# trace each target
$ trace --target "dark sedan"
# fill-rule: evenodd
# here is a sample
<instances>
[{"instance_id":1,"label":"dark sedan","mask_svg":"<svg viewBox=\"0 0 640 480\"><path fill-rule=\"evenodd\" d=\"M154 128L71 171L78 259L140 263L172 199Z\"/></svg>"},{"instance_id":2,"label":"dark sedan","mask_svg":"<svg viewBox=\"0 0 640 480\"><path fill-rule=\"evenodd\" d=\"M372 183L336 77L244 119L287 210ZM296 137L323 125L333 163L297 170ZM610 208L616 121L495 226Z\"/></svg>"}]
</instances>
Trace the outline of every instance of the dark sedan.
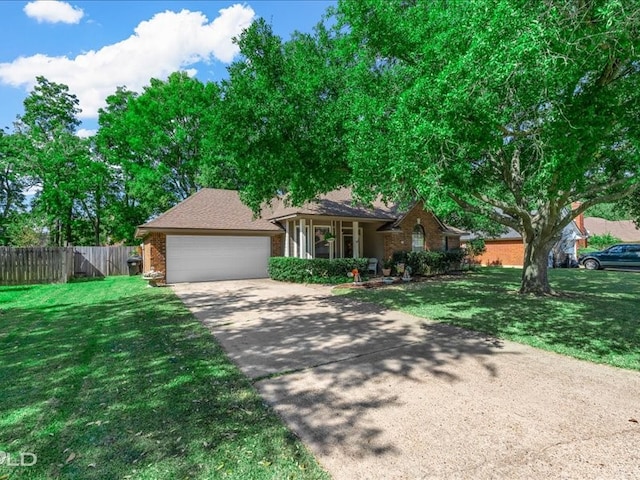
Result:
<instances>
[{"instance_id":1,"label":"dark sedan","mask_svg":"<svg viewBox=\"0 0 640 480\"><path fill-rule=\"evenodd\" d=\"M606 268L640 268L640 244L616 244L604 250L585 254L580 256L579 263L587 269L592 270Z\"/></svg>"}]
</instances>

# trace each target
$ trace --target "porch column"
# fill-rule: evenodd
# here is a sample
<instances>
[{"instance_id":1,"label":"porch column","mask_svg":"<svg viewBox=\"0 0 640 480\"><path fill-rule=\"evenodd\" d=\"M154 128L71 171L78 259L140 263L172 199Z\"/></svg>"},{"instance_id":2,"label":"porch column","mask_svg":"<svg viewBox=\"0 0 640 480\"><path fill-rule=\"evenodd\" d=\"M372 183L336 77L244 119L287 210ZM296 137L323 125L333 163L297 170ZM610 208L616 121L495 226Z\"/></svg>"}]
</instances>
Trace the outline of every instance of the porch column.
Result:
<instances>
[{"instance_id":1,"label":"porch column","mask_svg":"<svg viewBox=\"0 0 640 480\"><path fill-rule=\"evenodd\" d=\"M336 221L331 221L330 226L330 231L334 236L334 241L329 243L329 258L332 259L336 258L336 244L338 240L336 225Z\"/></svg>"},{"instance_id":2,"label":"porch column","mask_svg":"<svg viewBox=\"0 0 640 480\"><path fill-rule=\"evenodd\" d=\"M353 231L353 258L358 258L360 247L359 249L360 243L359 230L358 225L359 225L357 221L353 221L352 223Z\"/></svg>"},{"instance_id":3,"label":"porch column","mask_svg":"<svg viewBox=\"0 0 640 480\"><path fill-rule=\"evenodd\" d=\"M290 257L290 223L288 219L286 222L285 220L285 233L284 252L284 256L286 257Z\"/></svg>"},{"instance_id":4,"label":"porch column","mask_svg":"<svg viewBox=\"0 0 640 480\"><path fill-rule=\"evenodd\" d=\"M307 258L307 247L306 228L306 223L305 219L300 219L299 224L300 228L299 251L299 258Z\"/></svg>"}]
</instances>

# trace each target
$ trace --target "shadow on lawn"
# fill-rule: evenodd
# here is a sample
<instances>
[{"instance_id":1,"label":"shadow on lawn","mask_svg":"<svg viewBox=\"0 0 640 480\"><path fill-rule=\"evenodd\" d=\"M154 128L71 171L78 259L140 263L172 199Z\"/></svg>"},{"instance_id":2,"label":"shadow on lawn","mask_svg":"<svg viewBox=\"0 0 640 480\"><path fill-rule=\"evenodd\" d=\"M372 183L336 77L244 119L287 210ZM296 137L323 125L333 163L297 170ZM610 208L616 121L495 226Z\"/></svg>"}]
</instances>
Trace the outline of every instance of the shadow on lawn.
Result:
<instances>
[{"instance_id":1,"label":"shadow on lawn","mask_svg":"<svg viewBox=\"0 0 640 480\"><path fill-rule=\"evenodd\" d=\"M607 361L613 357L627 356L616 365L628 368L640 369L640 319L637 314L638 293L640 289L640 277L617 272L593 272L581 270L551 271L552 283L561 295L540 298L515 294L520 271L504 269L470 276L464 280L438 283L432 288L427 284L386 291L355 293L356 297L374 300L388 306L473 330L505 338L526 337L536 338L535 344L595 361Z\"/></svg>"},{"instance_id":2,"label":"shadow on lawn","mask_svg":"<svg viewBox=\"0 0 640 480\"><path fill-rule=\"evenodd\" d=\"M322 453L345 449L351 458L398 454L394 445L384 440L386 432L369 421L369 412L398 405L401 400L398 392L377 388L361 389L363 385L384 385L386 379L397 376L428 388L431 381L458 384L480 378L490 381L501 376L494 356L508 354L497 337L535 337L539 343L558 351L585 352L584 358L594 359L622 355L636 355L634 365L621 365L630 368L640 368L639 329L636 307L639 276L630 279L607 275L587 276L593 272L576 271L552 272L554 286L566 294L557 297L535 298L516 294L520 276L519 270L504 269L470 275L451 280L427 282L406 287L356 291L347 296L333 296L322 291L315 295L297 294L295 285L280 297L271 295L258 284L224 291L202 289L180 295L214 333L228 353L254 381L266 398L277 399L278 411ZM395 307L465 328L389 315L388 307ZM311 374L291 383L278 376L303 371L315 366ZM309 302L316 302L322 308L315 309Z\"/></svg>"},{"instance_id":3,"label":"shadow on lawn","mask_svg":"<svg viewBox=\"0 0 640 480\"><path fill-rule=\"evenodd\" d=\"M121 300L82 306L69 298L62 304L5 312L11 321L0 326L0 375L3 395L0 401L0 450L8 452L34 452L38 458L37 465L27 468L0 468L0 472L39 478L122 478L128 475L152 478L212 478L230 465L248 461L256 474L256 466L263 458L275 463L285 448L301 465L309 460L273 414L269 412L241 373L227 361L221 349L173 295L152 292L147 296L131 295ZM222 459L213 466L210 457ZM242 477L236 464L236 478Z\"/></svg>"},{"instance_id":4,"label":"shadow on lawn","mask_svg":"<svg viewBox=\"0 0 640 480\"><path fill-rule=\"evenodd\" d=\"M397 392L381 390L373 392L360 387L382 382L389 377L400 376L418 385L431 382L462 383L475 375L491 379L500 375L492 356L504 353L500 340L447 325L428 322L388 311L385 307L346 296L335 296L325 291L313 296L295 293L295 285L289 294L283 292L282 296L272 296L260 284L224 291L197 290L179 295L214 333L229 355L256 383L269 400L277 398L278 412L286 412L286 419L322 452L327 453L335 449L346 450L354 457L398 453L394 445L383 440L383 431L369 423L368 413L399 404ZM278 382L278 376L304 370L313 366L316 384L305 385L293 391ZM460 363L465 363L465 369L458 368Z\"/></svg>"}]
</instances>

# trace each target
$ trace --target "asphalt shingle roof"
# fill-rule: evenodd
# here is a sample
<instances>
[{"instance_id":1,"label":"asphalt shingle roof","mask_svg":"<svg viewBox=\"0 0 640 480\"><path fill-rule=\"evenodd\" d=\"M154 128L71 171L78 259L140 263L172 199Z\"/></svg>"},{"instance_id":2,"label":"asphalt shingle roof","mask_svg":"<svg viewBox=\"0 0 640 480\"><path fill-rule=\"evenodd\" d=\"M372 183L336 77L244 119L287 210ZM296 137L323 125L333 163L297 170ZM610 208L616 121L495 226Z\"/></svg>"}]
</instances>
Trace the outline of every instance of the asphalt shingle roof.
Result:
<instances>
[{"instance_id":1,"label":"asphalt shingle roof","mask_svg":"<svg viewBox=\"0 0 640 480\"><path fill-rule=\"evenodd\" d=\"M400 215L396 205L388 205L379 200L374 201L370 206L357 203L353 198L351 190L346 188L342 188L320 196L314 201L308 202L301 206L287 206L283 200L279 199L273 202L271 209L265 210L263 217L275 220L297 215L315 215L374 219L387 220L396 220Z\"/></svg>"},{"instance_id":2,"label":"asphalt shingle roof","mask_svg":"<svg viewBox=\"0 0 640 480\"><path fill-rule=\"evenodd\" d=\"M282 199L276 199L271 206L264 208L261 217L255 218L250 208L243 204L237 191L204 188L154 219L138 227L143 231L150 229L158 230L171 229L257 231L281 232L282 228L276 224L278 220L299 215L311 215L356 218L385 221L392 226L403 218L403 214L395 204L387 204L378 199L370 205L364 205L354 201L350 189L340 189L320 196L317 200L309 202L299 207L287 206ZM454 234L465 233L460 230L442 224L445 233Z\"/></svg>"},{"instance_id":3,"label":"asphalt shingle roof","mask_svg":"<svg viewBox=\"0 0 640 480\"><path fill-rule=\"evenodd\" d=\"M640 242L640 231L631 220L613 221L595 217L585 217L584 222L585 227L590 235L603 235L609 233L613 236L619 238L625 242Z\"/></svg>"},{"instance_id":4,"label":"asphalt shingle roof","mask_svg":"<svg viewBox=\"0 0 640 480\"><path fill-rule=\"evenodd\" d=\"M279 226L264 218L254 218L251 209L242 203L237 191L217 189L202 189L156 218L140 226L140 228L167 229L236 230L263 231L283 231Z\"/></svg>"}]
</instances>

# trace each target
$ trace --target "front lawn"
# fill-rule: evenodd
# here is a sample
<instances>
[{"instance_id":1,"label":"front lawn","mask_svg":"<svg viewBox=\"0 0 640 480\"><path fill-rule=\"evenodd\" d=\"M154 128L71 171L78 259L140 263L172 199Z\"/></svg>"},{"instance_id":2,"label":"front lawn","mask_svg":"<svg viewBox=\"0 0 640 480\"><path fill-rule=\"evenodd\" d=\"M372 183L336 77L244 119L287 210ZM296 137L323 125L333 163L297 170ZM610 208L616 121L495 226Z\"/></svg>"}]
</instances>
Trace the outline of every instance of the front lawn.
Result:
<instances>
[{"instance_id":1,"label":"front lawn","mask_svg":"<svg viewBox=\"0 0 640 480\"><path fill-rule=\"evenodd\" d=\"M344 291L361 299L371 301L418 316L482 332L590 361L631 369L640 370L640 272L590 271L579 269L555 269L550 271L551 286L565 295L540 298L515 294L519 286L521 269L489 268L453 279L435 278L431 281L403 286L366 290L352 290Z\"/></svg>"},{"instance_id":2,"label":"front lawn","mask_svg":"<svg viewBox=\"0 0 640 480\"><path fill-rule=\"evenodd\" d=\"M310 454L263 402L240 371L230 363L217 343L168 288L150 289L139 277L111 277L101 281L39 286L0 287L0 452L9 453L0 458L0 478L139 479L202 479L225 478L250 479L327 478ZM7 466L7 462L19 463L19 453L36 453L38 462L32 467Z\"/></svg>"}]
</instances>

